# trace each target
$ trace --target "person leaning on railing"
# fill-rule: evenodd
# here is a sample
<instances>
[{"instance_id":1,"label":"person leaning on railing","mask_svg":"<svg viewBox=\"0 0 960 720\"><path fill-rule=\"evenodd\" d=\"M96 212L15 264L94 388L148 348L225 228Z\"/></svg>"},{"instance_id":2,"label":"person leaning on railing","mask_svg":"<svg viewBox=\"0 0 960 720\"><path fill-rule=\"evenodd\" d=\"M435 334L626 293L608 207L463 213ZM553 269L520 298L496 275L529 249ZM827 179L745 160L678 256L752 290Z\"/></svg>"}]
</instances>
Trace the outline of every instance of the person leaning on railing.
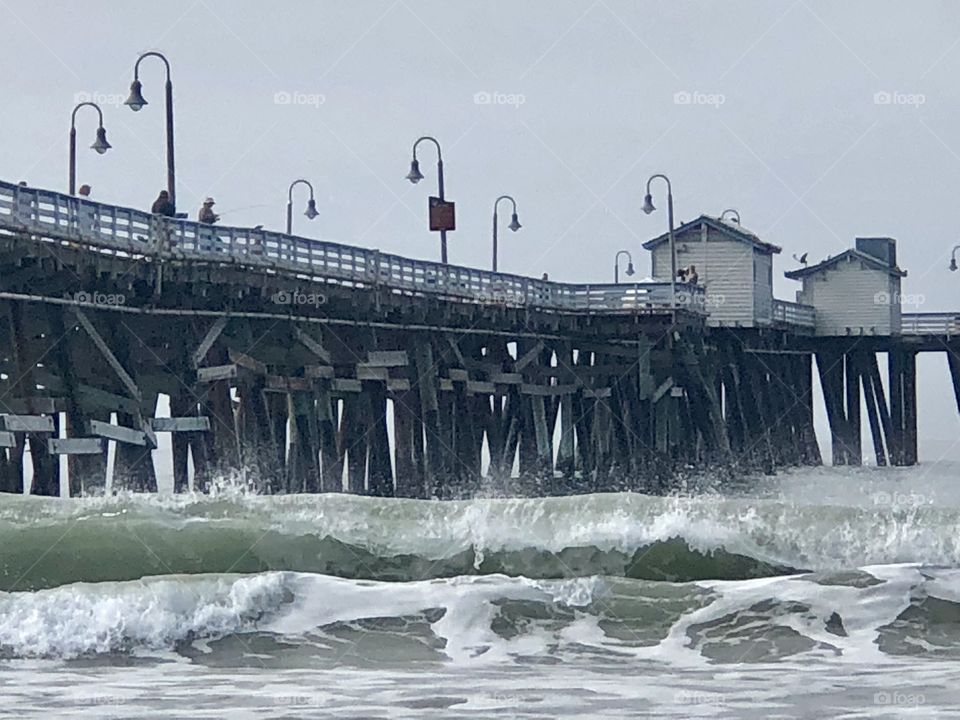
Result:
<instances>
[{"instance_id":1,"label":"person leaning on railing","mask_svg":"<svg viewBox=\"0 0 960 720\"><path fill-rule=\"evenodd\" d=\"M167 217L175 217L175 207L170 198L167 190L162 190L153 204L150 211L154 214L161 215Z\"/></svg>"}]
</instances>

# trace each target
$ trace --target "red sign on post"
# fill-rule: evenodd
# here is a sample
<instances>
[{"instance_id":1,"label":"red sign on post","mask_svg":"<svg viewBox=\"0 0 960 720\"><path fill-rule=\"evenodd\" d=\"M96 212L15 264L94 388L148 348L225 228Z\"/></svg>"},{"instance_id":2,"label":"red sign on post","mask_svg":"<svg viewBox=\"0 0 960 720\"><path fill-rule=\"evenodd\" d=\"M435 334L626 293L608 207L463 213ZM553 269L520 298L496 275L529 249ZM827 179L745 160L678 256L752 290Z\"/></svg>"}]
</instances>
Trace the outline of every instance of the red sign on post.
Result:
<instances>
[{"instance_id":1,"label":"red sign on post","mask_svg":"<svg viewBox=\"0 0 960 720\"><path fill-rule=\"evenodd\" d=\"M440 198L431 196L429 199L429 229L432 231L451 231L455 230L455 204L451 201L441 200Z\"/></svg>"}]
</instances>

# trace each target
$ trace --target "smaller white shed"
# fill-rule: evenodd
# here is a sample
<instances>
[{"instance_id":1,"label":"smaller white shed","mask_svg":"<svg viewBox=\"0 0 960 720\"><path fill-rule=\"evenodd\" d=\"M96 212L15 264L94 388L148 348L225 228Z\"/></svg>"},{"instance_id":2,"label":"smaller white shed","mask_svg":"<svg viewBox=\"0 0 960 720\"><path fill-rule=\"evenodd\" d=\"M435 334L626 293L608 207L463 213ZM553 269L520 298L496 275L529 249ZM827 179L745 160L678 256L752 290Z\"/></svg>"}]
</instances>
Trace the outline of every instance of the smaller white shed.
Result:
<instances>
[{"instance_id":1,"label":"smaller white shed","mask_svg":"<svg viewBox=\"0 0 960 720\"><path fill-rule=\"evenodd\" d=\"M802 289L797 292L797 302L813 306L816 311L816 334L824 336L865 335L892 335L901 333L901 278L907 274L896 264L896 241L891 238L857 238L855 247L812 266L786 272L785 277L802 281Z\"/></svg>"},{"instance_id":2,"label":"smaller white shed","mask_svg":"<svg viewBox=\"0 0 960 720\"><path fill-rule=\"evenodd\" d=\"M705 215L675 228L676 261L678 269L695 265L700 285L705 288L709 325L748 327L770 325L772 318L773 292L773 255L781 252L781 248L763 241L753 233L736 223ZM671 272L669 234L664 234L643 244L644 248L651 251L653 278L669 281Z\"/></svg>"}]
</instances>

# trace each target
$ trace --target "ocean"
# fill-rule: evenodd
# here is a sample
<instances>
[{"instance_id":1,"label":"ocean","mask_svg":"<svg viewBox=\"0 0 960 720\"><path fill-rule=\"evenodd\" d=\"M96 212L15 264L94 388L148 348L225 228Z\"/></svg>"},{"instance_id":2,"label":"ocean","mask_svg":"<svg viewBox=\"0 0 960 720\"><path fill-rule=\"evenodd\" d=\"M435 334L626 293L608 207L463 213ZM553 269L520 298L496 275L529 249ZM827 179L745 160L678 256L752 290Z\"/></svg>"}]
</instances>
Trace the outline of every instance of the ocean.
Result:
<instances>
[{"instance_id":1,"label":"ocean","mask_svg":"<svg viewBox=\"0 0 960 720\"><path fill-rule=\"evenodd\" d=\"M624 493L537 499L480 499L445 502L325 495L262 496L226 484L209 495L131 495L70 499L0 496L0 718L958 718L957 662L960 646L960 465L942 462L910 468L815 468L739 482L736 487L663 497Z\"/></svg>"}]
</instances>

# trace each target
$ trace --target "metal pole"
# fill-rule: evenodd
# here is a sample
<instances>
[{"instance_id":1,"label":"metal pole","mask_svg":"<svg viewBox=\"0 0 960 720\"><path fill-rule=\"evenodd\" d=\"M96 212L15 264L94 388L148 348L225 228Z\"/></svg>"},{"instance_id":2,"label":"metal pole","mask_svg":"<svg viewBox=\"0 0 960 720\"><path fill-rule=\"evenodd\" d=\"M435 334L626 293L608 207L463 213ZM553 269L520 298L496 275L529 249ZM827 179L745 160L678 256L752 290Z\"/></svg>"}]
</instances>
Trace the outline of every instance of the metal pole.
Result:
<instances>
[{"instance_id":1,"label":"metal pole","mask_svg":"<svg viewBox=\"0 0 960 720\"><path fill-rule=\"evenodd\" d=\"M438 162L437 166L438 176L439 198L442 202L444 199L444 187L443 162L439 155L439 148L438 151ZM444 265L448 263L447 250L447 244L446 229L440 231L441 239L441 261Z\"/></svg>"},{"instance_id":2,"label":"metal pole","mask_svg":"<svg viewBox=\"0 0 960 720\"><path fill-rule=\"evenodd\" d=\"M672 191L669 186L668 181L668 212L669 234L669 243L671 258L671 307L676 308L676 278L677 274L675 245L674 228L674 217Z\"/></svg>"},{"instance_id":3,"label":"metal pole","mask_svg":"<svg viewBox=\"0 0 960 720\"><path fill-rule=\"evenodd\" d=\"M512 221L510 227L514 232L520 228L519 222L516 221L517 215L517 209L516 202L512 196L508 195L501 195L495 200L493 210L493 231L492 235L493 243L493 257L492 268L493 272L498 272L498 211L499 203L504 200L510 200L512 207Z\"/></svg>"},{"instance_id":4,"label":"metal pole","mask_svg":"<svg viewBox=\"0 0 960 720\"><path fill-rule=\"evenodd\" d=\"M81 107L88 106L92 107L98 112L98 143L100 139L99 134L103 127L103 116L101 108L95 103L87 101L83 101L75 105L71 114L71 124L69 136L69 168L68 189L71 196L75 195L76 187L76 116Z\"/></svg>"},{"instance_id":5,"label":"metal pole","mask_svg":"<svg viewBox=\"0 0 960 720\"><path fill-rule=\"evenodd\" d=\"M495 207L493 217L492 249L492 271L496 273L498 269L498 215Z\"/></svg>"},{"instance_id":6,"label":"metal pole","mask_svg":"<svg viewBox=\"0 0 960 720\"><path fill-rule=\"evenodd\" d=\"M615 261L615 271L614 275L615 279L615 284L619 284L619 261L618 263L619 253L616 260Z\"/></svg>"},{"instance_id":7,"label":"metal pole","mask_svg":"<svg viewBox=\"0 0 960 720\"><path fill-rule=\"evenodd\" d=\"M173 95L172 83L170 79L168 66L167 70L166 93L166 125L167 153L167 174L168 192L172 206L176 207L175 178L174 145Z\"/></svg>"},{"instance_id":8,"label":"metal pole","mask_svg":"<svg viewBox=\"0 0 960 720\"><path fill-rule=\"evenodd\" d=\"M75 195L76 175L76 132L75 127L71 126L69 138L69 193L71 196Z\"/></svg>"},{"instance_id":9,"label":"metal pole","mask_svg":"<svg viewBox=\"0 0 960 720\"><path fill-rule=\"evenodd\" d=\"M150 57L156 57L164 63L166 74L165 94L167 158L167 190L171 204L176 207L175 176L174 143L173 94L170 65L167 59L162 53L154 51L144 52L139 56L134 66L134 82L139 89L139 66L143 59ZM139 110L142 104L135 106L128 101L132 109Z\"/></svg>"},{"instance_id":10,"label":"metal pole","mask_svg":"<svg viewBox=\"0 0 960 720\"><path fill-rule=\"evenodd\" d=\"M286 216L286 235L292 235L292 213L293 191L296 186L300 184L306 185L310 192L308 208L312 208L310 204L314 202L314 190L312 184L308 181L304 179L297 179L291 183L288 189L288 200Z\"/></svg>"}]
</instances>

